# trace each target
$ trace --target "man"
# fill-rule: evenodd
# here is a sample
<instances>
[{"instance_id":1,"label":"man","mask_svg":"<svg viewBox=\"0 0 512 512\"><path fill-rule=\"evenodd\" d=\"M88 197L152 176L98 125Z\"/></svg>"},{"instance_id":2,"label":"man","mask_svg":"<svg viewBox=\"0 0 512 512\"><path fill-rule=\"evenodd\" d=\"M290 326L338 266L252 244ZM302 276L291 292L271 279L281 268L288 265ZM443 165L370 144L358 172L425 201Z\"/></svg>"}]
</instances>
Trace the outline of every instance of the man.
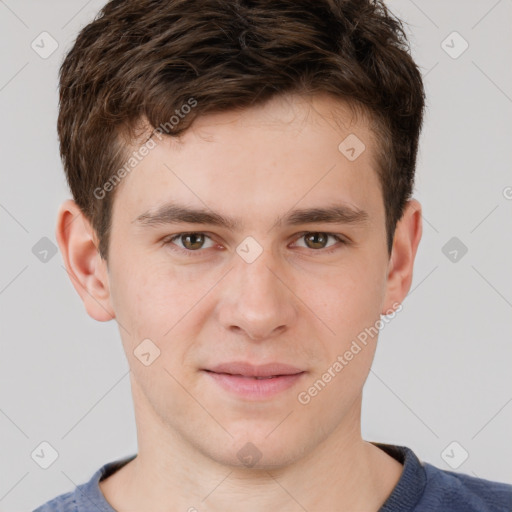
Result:
<instances>
[{"instance_id":1,"label":"man","mask_svg":"<svg viewBox=\"0 0 512 512\"><path fill-rule=\"evenodd\" d=\"M369 373L382 320L396 315L411 286L414 260L422 234L421 205L412 196L416 155L424 108L422 78L408 51L402 27L381 2L328 0L298 1L173 0L168 2L109 1L98 18L83 29L61 67L59 129L65 172L74 198L63 203L58 216L57 237L68 272L90 316L99 321L117 320L129 365L138 436L138 453L99 468L89 482L37 509L45 511L300 511L502 511L512 508L512 486L449 472L421 463L409 448L363 441L360 430L362 388Z\"/></svg>"}]
</instances>

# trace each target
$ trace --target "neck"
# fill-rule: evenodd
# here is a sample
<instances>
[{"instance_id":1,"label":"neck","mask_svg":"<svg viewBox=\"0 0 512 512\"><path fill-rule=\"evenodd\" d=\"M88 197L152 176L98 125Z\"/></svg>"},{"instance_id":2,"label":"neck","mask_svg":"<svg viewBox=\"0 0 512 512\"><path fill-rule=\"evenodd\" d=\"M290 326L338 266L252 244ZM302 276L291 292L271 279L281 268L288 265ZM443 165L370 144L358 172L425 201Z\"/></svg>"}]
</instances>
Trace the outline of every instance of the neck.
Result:
<instances>
[{"instance_id":1,"label":"neck","mask_svg":"<svg viewBox=\"0 0 512 512\"><path fill-rule=\"evenodd\" d=\"M392 491L400 477L402 465L378 448L362 439L360 433L360 397L347 420L334 431L326 434L325 439L311 452L285 465L257 469L221 464L188 443L159 421L137 423L139 451L136 458L111 476L100 483L100 488L108 502L118 511L139 510L165 512L186 511L228 511L234 509L238 501L243 499L243 510L249 512L268 510L302 511L307 510L330 510L345 511L360 510L377 511ZM146 413L137 417L150 418Z\"/></svg>"}]
</instances>

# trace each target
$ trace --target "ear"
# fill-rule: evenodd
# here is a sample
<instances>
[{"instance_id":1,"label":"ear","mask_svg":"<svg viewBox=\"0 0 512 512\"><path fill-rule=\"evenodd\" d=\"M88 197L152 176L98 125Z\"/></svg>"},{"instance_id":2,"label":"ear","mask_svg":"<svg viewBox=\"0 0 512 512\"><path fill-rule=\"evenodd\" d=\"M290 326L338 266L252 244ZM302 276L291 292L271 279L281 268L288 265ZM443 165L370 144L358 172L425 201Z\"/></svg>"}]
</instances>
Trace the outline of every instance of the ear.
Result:
<instances>
[{"instance_id":1,"label":"ear","mask_svg":"<svg viewBox=\"0 0 512 512\"><path fill-rule=\"evenodd\" d=\"M115 314L111 304L110 297L108 274L106 261L101 258L98 249L98 241L95 231L78 206L73 200L66 200L59 209L56 230L56 238L62 254L66 269L72 283L82 300L88 314L93 318L99 321L107 321L114 318Z\"/></svg>"},{"instance_id":2,"label":"ear","mask_svg":"<svg viewBox=\"0 0 512 512\"><path fill-rule=\"evenodd\" d=\"M388 267L388 271L386 287L386 291L382 314L390 314L391 311L396 309L396 304L402 302L409 291L412 282L414 261L422 233L422 208L420 203L416 199L412 199L407 202L402 217L397 224L394 235L392 251Z\"/></svg>"}]
</instances>

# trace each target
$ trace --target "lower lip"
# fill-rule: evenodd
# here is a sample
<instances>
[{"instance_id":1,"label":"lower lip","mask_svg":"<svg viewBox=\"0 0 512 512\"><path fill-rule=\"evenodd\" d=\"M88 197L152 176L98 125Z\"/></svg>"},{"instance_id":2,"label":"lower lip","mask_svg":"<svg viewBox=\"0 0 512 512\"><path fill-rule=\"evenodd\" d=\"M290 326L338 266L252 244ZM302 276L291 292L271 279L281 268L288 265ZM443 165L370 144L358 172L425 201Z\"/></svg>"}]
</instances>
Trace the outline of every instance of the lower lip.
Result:
<instances>
[{"instance_id":1,"label":"lower lip","mask_svg":"<svg viewBox=\"0 0 512 512\"><path fill-rule=\"evenodd\" d=\"M259 379L249 378L238 375L233 375L221 373L217 373L206 371L206 373L218 383L222 388L243 398L256 400L269 398L294 386L297 382L306 373L304 372L292 375L286 375L278 376L267 379Z\"/></svg>"}]
</instances>

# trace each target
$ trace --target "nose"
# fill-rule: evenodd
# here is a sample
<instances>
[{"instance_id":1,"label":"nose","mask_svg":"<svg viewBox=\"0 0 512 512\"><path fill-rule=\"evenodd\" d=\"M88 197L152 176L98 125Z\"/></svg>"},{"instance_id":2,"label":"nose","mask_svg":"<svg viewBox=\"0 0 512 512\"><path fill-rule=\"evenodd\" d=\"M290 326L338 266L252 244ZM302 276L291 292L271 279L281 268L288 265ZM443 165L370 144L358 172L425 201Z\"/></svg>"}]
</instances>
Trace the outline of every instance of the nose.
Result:
<instances>
[{"instance_id":1,"label":"nose","mask_svg":"<svg viewBox=\"0 0 512 512\"><path fill-rule=\"evenodd\" d=\"M268 339L283 333L291 327L297 316L297 304L296 299L292 291L294 283L289 283L284 271L277 265L269 251L264 251L254 262L248 263L241 258L236 262L235 266L224 281L223 297L220 302L218 314L220 322L225 329L241 334L253 341L259 341Z\"/></svg>"}]
</instances>

